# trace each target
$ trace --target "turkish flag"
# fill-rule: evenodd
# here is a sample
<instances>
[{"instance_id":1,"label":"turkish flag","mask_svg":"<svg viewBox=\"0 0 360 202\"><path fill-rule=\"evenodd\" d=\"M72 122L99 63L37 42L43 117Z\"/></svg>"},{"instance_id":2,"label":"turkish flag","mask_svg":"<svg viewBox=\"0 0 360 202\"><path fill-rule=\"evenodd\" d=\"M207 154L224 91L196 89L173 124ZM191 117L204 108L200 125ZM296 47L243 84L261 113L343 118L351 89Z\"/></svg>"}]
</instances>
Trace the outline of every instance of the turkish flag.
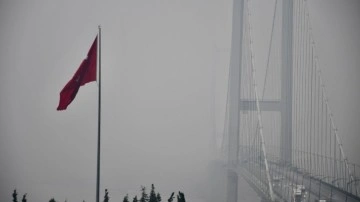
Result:
<instances>
[{"instance_id":1,"label":"turkish flag","mask_svg":"<svg viewBox=\"0 0 360 202\"><path fill-rule=\"evenodd\" d=\"M96 37L88 53L86 58L84 59L74 75L71 79L60 92L60 99L59 104L57 108L57 110L65 110L68 106L74 99L80 87L81 86L93 81L96 81L96 77L97 55L97 37Z\"/></svg>"}]
</instances>

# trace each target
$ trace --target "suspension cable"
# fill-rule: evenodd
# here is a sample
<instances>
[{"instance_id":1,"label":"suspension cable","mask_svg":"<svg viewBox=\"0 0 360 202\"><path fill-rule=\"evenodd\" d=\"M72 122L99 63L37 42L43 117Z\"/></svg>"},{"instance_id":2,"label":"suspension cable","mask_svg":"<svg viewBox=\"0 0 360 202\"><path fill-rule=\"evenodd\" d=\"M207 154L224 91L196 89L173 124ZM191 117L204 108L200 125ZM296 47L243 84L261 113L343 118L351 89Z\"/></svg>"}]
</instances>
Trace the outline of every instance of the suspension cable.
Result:
<instances>
[{"instance_id":1,"label":"suspension cable","mask_svg":"<svg viewBox=\"0 0 360 202\"><path fill-rule=\"evenodd\" d=\"M250 44L250 53L251 59L250 63L252 68L252 76L254 88L254 93L256 101L257 113L258 120L259 124L259 129L261 140L261 145L264 157L264 160L268 182L270 198L273 202L274 200L274 196L273 191L269 169L266 153L265 143L264 139L263 134L262 120L260 110L259 99L257 93L257 87L255 73L254 61L254 57L252 47L251 20L250 0L247 1L248 19L249 34Z\"/></svg>"}]
</instances>

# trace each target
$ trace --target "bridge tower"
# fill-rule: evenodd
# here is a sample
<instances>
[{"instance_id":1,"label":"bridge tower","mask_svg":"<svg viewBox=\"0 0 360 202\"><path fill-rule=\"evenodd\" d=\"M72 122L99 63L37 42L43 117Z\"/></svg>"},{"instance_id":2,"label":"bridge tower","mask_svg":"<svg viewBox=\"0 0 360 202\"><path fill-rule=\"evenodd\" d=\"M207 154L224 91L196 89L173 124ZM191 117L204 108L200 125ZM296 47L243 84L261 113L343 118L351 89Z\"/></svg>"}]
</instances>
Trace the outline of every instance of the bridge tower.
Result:
<instances>
[{"instance_id":1,"label":"bridge tower","mask_svg":"<svg viewBox=\"0 0 360 202\"><path fill-rule=\"evenodd\" d=\"M244 8L244 0L233 0L233 8L232 31L232 35L231 54L230 58L229 79L229 84L228 88L229 98L228 102L229 106L229 119L228 127L229 139L228 149L227 186L227 202L237 202L238 194L238 175L236 170L238 165L239 157L238 159L239 149L239 134L240 112L240 103L241 75L242 53L243 28Z\"/></svg>"},{"instance_id":2,"label":"bridge tower","mask_svg":"<svg viewBox=\"0 0 360 202\"><path fill-rule=\"evenodd\" d=\"M227 202L237 202L238 194L238 175L236 169L239 162L239 145L240 111L258 110L254 108L256 100L241 100L241 80L243 41L244 7L244 0L233 0L233 6L232 31L232 38L229 75L229 117L228 130L229 134L228 155L227 186ZM282 51L281 90L281 96L279 101L272 101L260 100L260 107L262 111L277 111L281 113L281 139L280 137L281 158L284 163L292 161L292 100L293 54L292 44L293 40L293 0L282 0L282 39L281 43Z\"/></svg>"},{"instance_id":3,"label":"bridge tower","mask_svg":"<svg viewBox=\"0 0 360 202\"><path fill-rule=\"evenodd\" d=\"M292 163L292 91L293 87L292 83L293 77L293 45L292 47L293 39L293 0L282 0L282 40L281 45L282 51L282 58L281 81L281 110L280 108L281 116L281 133L280 144L281 152L280 156L283 162Z\"/></svg>"}]
</instances>

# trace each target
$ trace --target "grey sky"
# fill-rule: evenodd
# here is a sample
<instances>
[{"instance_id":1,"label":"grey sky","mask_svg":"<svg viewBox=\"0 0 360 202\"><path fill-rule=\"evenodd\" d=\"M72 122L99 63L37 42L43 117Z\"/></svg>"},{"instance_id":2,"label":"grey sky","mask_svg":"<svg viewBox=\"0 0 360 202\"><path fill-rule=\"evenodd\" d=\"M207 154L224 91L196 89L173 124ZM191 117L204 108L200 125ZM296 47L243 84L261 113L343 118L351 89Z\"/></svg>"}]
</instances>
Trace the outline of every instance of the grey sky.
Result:
<instances>
[{"instance_id":1,"label":"grey sky","mask_svg":"<svg viewBox=\"0 0 360 202\"><path fill-rule=\"evenodd\" d=\"M0 201L11 201L11 191L16 187L21 194L28 193L29 201L48 201L52 196L61 201L94 201L95 193L97 117L97 86L94 82L82 87L73 103L63 112L56 111L60 91L73 74L88 50L97 32L98 23L102 25L103 110L102 139L102 190L109 188L112 199L120 201L127 192L132 196L139 191L139 186L154 183L165 199L173 191L182 190L195 202L200 202L206 191L198 188L205 180L210 151L212 128L212 70L215 64L216 120L218 135L222 131L226 91L231 31L232 1L202 0L147 0L137 1L129 0L101 2L97 1L9 1L0 1L0 197ZM359 131L360 109L358 105L360 98L360 39L360 2L356 0L309 0L311 18L321 66L335 120L346 146L345 151L353 162L360 163L358 144L360 140ZM273 1L254 0L254 32L255 54L259 59L258 66L264 65L268 42L268 36L262 38L262 29L268 32Z\"/></svg>"}]
</instances>

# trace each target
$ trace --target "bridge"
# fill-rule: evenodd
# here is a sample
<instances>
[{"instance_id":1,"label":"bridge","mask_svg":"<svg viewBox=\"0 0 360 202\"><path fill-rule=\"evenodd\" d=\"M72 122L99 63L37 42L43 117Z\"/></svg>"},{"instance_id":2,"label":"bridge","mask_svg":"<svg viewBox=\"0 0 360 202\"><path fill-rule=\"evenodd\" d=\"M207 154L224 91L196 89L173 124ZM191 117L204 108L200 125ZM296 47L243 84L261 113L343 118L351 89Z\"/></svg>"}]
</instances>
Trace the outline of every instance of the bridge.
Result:
<instances>
[{"instance_id":1,"label":"bridge","mask_svg":"<svg viewBox=\"0 0 360 202\"><path fill-rule=\"evenodd\" d=\"M360 201L360 166L349 161L344 151L341 138L335 124L334 117L328 102L326 90L317 55L317 46L314 40L307 2L306 0L276 0L273 8L273 14L271 34L264 77L260 85L254 53L254 39L252 33L252 17L251 0L234 0L233 7L233 24L227 100L224 133L221 148L222 159L226 162L227 176L227 202L237 202L238 196L238 177L242 176L264 201L293 201L297 202L314 201L346 201L351 202Z\"/></svg>"}]
</instances>

